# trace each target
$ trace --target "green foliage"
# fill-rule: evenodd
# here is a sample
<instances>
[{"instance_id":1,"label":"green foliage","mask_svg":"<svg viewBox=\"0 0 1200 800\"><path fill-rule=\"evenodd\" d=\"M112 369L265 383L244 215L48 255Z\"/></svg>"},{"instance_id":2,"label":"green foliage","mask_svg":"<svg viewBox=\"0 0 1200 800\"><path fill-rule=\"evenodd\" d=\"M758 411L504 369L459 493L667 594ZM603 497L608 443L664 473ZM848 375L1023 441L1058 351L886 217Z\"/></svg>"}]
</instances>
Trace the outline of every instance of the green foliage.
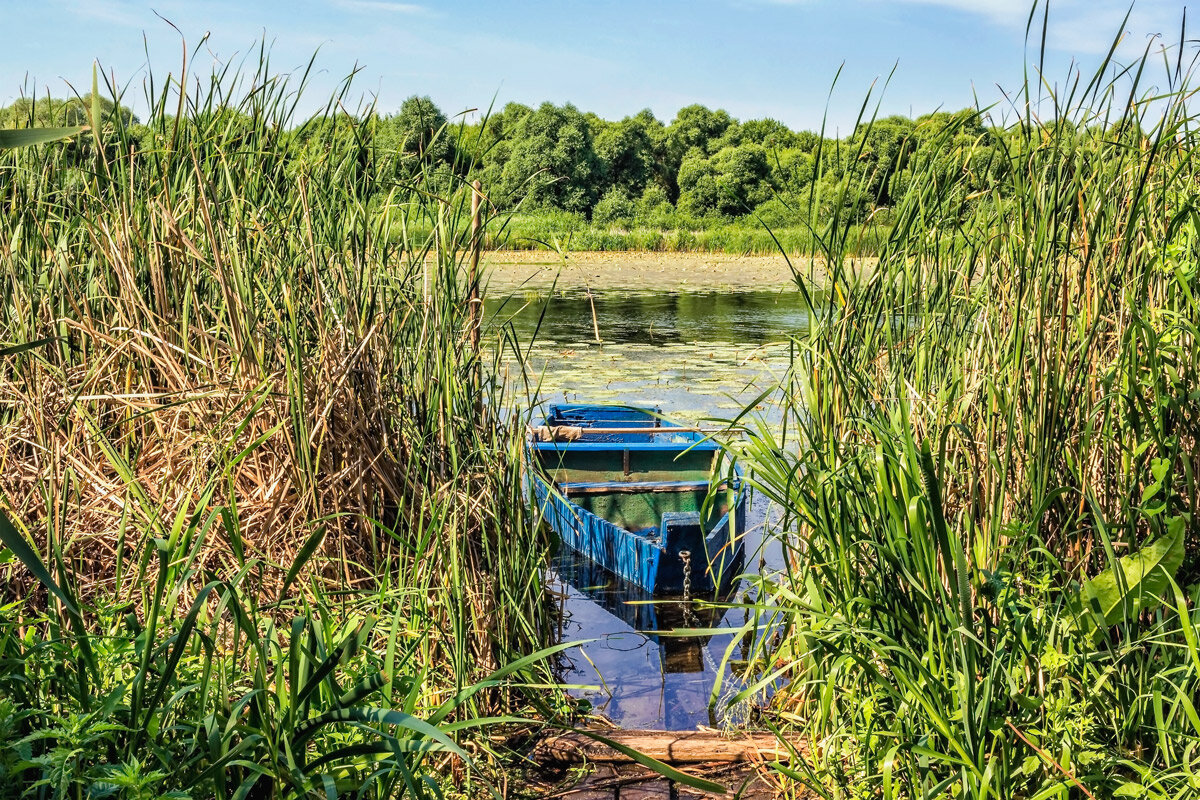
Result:
<instances>
[{"instance_id":1,"label":"green foliage","mask_svg":"<svg viewBox=\"0 0 1200 800\"><path fill-rule=\"evenodd\" d=\"M682 108L668 127L647 110L613 123L570 106L509 104L474 123L453 125L429 97L413 96L395 114L383 115L367 108L360 119L333 107L292 129L254 131L254 117L221 107L197 114L208 134L227 146L256 141L258 136L282 135L290 146L289 177L311 174L315 166L337 157L342 180L352 180L370 195L372 208L381 208L392 185L421 180L427 192L448 195L470 168L489 186L491 204L504 211L565 211L592 219L597 205L613 188L636 200L652 186L662 190L669 210L655 193L653 206L638 210L633 227L657 230L659 241L687 242L684 230L712 229L711 217L750 226L754 210L780 192L797 199L804 190L813 189L808 201L791 203L797 214L775 226L800 229L839 216L858 223L889 208L928 164L945 171L958 169L957 153L971 152L969 185L944 176L962 189L962 198L975 198L1006 178L1000 142L973 111L929 114L914 121L896 116L859 126L846 140L828 140L815 133L792 131L775 119L736 121L727 112L694 105ZM141 124L126 110L104 99L102 115L139 151L162 149L174 131ZM81 100L20 101L0 112L1 120L63 119L89 112L90 94ZM80 165L92 158L95 143L85 137L67 148ZM957 133L941 151L932 146L949 128ZM1081 133L1093 139L1106 133L1104 126L1095 126ZM1136 139L1138 128L1125 125L1118 134ZM598 230L598 239L616 247L619 241ZM603 209L599 216L605 226L612 217ZM354 149L353 160L342 156Z\"/></svg>"},{"instance_id":2,"label":"green foliage","mask_svg":"<svg viewBox=\"0 0 1200 800\"><path fill-rule=\"evenodd\" d=\"M383 118L377 122L374 137L375 145L381 153L379 168L384 175L393 175L400 180L411 180L430 171L443 173L453 168L456 158L452 134L448 127L448 119L429 97L413 96L405 100L397 114ZM451 185L444 174L440 183L443 191Z\"/></svg>"},{"instance_id":3,"label":"green foliage","mask_svg":"<svg viewBox=\"0 0 1200 800\"><path fill-rule=\"evenodd\" d=\"M679 173L680 207L694 214L716 213L731 216L741 215L770 198L771 190L767 181L769 170L766 154L761 146L754 144L725 147L710 158L705 158L696 150L690 152L681 165Z\"/></svg>"},{"instance_id":4,"label":"green foliage","mask_svg":"<svg viewBox=\"0 0 1200 800\"><path fill-rule=\"evenodd\" d=\"M93 109L93 94L89 92L81 97L73 97L68 99L21 97L5 108L0 108L0 128L59 127L77 127L91 124ZM101 94L97 94L94 99L102 118L119 124L123 127L128 127L138 122L137 118L130 109Z\"/></svg>"},{"instance_id":5,"label":"green foliage","mask_svg":"<svg viewBox=\"0 0 1200 800\"><path fill-rule=\"evenodd\" d=\"M627 224L633 219L635 210L633 202L623 189L613 186L600 200L593 211L592 222L598 226Z\"/></svg>"},{"instance_id":6,"label":"green foliage","mask_svg":"<svg viewBox=\"0 0 1200 800\"><path fill-rule=\"evenodd\" d=\"M654 181L662 182L665 177L662 172L664 129L649 111L645 111L638 115L604 127L596 137L595 150L603 166L606 185L612 189L617 189L630 196L638 196Z\"/></svg>"},{"instance_id":7,"label":"green foliage","mask_svg":"<svg viewBox=\"0 0 1200 800\"><path fill-rule=\"evenodd\" d=\"M1121 558L1109 569L1085 582L1071 602L1073 612L1082 618L1087 629L1105 628L1135 618L1143 612L1159 606L1165 593L1182 565L1185 557L1185 533L1188 520L1180 515L1167 521L1167 532L1135 553ZM1157 489L1161 489L1162 476L1158 475ZM1161 462L1164 469L1169 465Z\"/></svg>"},{"instance_id":8,"label":"green foliage","mask_svg":"<svg viewBox=\"0 0 1200 800\"><path fill-rule=\"evenodd\" d=\"M713 111L702 105L696 104L681 108L667 129L667 135L669 146L677 164L691 150L696 149L704 156L711 155L717 151L715 144L732 129L736 129L736 124L729 114L723 110Z\"/></svg>"},{"instance_id":9,"label":"green foliage","mask_svg":"<svg viewBox=\"0 0 1200 800\"><path fill-rule=\"evenodd\" d=\"M542 580L545 543L526 510L519 472L521 425L485 411L511 406L494 368L507 328L484 324L480 350L464 347L473 326L464 275L471 193L462 176L437 184L438 163L424 157L405 181L385 173L372 109L343 113L344 92L311 120L295 125L296 89L261 63L253 74L216 76L184 98L156 97L145 125L126 126L117 114L80 141L0 152L0 295L0 505L0 798L167 797L436 797L454 787L471 796L487 790L478 770L495 759L478 726L497 724L536 703L551 717L555 695L521 688L550 679L540 649L550 630ZM69 460L40 461L51 450L72 455Z\"/></svg>"},{"instance_id":10,"label":"green foliage","mask_svg":"<svg viewBox=\"0 0 1200 800\"><path fill-rule=\"evenodd\" d=\"M1124 103L1131 94L1107 61L1092 76L1086 103L1080 96L1052 97L1058 117L993 128L983 110L858 126L853 137L814 158L818 177L795 197L778 197L815 221L810 258L792 262L820 265L796 274L812 327L794 340L795 358L786 379L773 397L786 415L782 427L756 420L751 409L738 425L748 435L729 444L759 491L783 511L784 573L760 578L745 633L755 637L748 674L762 675L750 692L785 683L774 698L773 720L793 739L821 743L810 761L780 771L826 797L956 798L1144 797L1165 800L1196 796L1200 783L1200 536L1196 535L1195 402L1200 397L1200 271L1197 270L1195 116L1188 109L1194 78L1174 62L1162 83L1170 92L1135 87L1134 98L1154 97L1155 113ZM1024 108L1044 97L1046 84L1031 80L1013 100ZM861 200L874 191L891 203L887 225ZM779 221L787 213L772 201L763 214ZM859 258L877 252L878 263L864 269ZM882 234L869 249L864 231Z\"/></svg>"},{"instance_id":11,"label":"green foliage","mask_svg":"<svg viewBox=\"0 0 1200 800\"><path fill-rule=\"evenodd\" d=\"M867 125L860 125L848 142L848 147L854 151L854 160L857 168L865 177L862 191L870 201L880 205L890 205L889 185L893 176L905 166L910 153L911 142L915 123L904 117L893 116Z\"/></svg>"},{"instance_id":12,"label":"green foliage","mask_svg":"<svg viewBox=\"0 0 1200 800\"><path fill-rule=\"evenodd\" d=\"M769 118L767 119L752 120L742 123L739 127L739 138L742 143L754 143L770 151L797 148L801 137L781 122Z\"/></svg>"},{"instance_id":13,"label":"green foliage","mask_svg":"<svg viewBox=\"0 0 1200 800\"><path fill-rule=\"evenodd\" d=\"M814 174L814 160L810 153L800 148L789 148L768 153L771 184L781 190L795 192L805 188L812 182Z\"/></svg>"},{"instance_id":14,"label":"green foliage","mask_svg":"<svg viewBox=\"0 0 1200 800\"><path fill-rule=\"evenodd\" d=\"M586 118L572 104L561 107L546 103L522 119L515 126L512 145L500 175L499 188L502 195L516 199L531 207L551 207L571 212L588 213L599 198L603 167L594 149L592 135Z\"/></svg>"}]
</instances>

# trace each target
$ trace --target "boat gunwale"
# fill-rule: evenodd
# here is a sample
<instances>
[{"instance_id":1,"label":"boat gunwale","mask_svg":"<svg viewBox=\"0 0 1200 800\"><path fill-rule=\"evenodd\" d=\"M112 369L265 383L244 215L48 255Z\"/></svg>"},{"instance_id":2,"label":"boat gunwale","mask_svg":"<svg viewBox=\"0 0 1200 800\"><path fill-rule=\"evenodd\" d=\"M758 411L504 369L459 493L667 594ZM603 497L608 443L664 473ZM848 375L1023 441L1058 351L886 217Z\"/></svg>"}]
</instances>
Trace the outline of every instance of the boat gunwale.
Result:
<instances>
[{"instance_id":1,"label":"boat gunwale","mask_svg":"<svg viewBox=\"0 0 1200 800\"><path fill-rule=\"evenodd\" d=\"M553 481L554 485L569 499L572 493L585 494L610 492L615 493L662 493L696 491L706 489L710 492L731 489L740 490L742 481L738 478L732 484L727 480L723 479L715 485L710 480L684 481L583 481L579 482L561 481Z\"/></svg>"},{"instance_id":2,"label":"boat gunwale","mask_svg":"<svg viewBox=\"0 0 1200 800\"><path fill-rule=\"evenodd\" d=\"M624 527L572 501L569 494L565 492L560 484L535 473L534 479L558 495L572 507L573 513L587 515L603 522L630 536L643 540L663 552L668 552L662 543L661 532L654 537ZM747 497L745 482L740 482L735 487L723 486L715 487L715 491L735 491L735 499L709 531L705 532L704 538L707 543L716 533L728 528L730 516ZM651 530L660 531L659 526L642 530ZM706 483L710 488L710 492L714 490L711 483ZM705 486L697 486L697 491Z\"/></svg>"},{"instance_id":3,"label":"boat gunwale","mask_svg":"<svg viewBox=\"0 0 1200 800\"><path fill-rule=\"evenodd\" d=\"M686 438L682 441L588 441L589 436L603 436L607 430L588 425L586 420L573 420L566 424L582 429L582 439L539 441L530 436L526 441L527 452L531 458L531 477L545 492L546 500L564 504L577 520L592 519L633 543L640 543L665 556L675 551L666 548L661 525L643 529L651 535L624 527L580 505L572 499L569 481L559 482L547 473L541 458L550 453L585 452L593 453L630 451L651 452L675 452L681 455L690 451L719 453L725 448L708 433L687 430L671 431L671 427L681 427L663 418L656 426L647 428L646 434L658 438ZM683 491L734 492L733 501L708 531L703 531L703 540L708 562L704 570L716 589L725 578L712 571L717 560L736 559L744 547L743 531L732 531L735 515L739 520L749 500L748 486L740 465L734 463L734 477L693 481L681 481L678 488L670 487L659 491ZM630 493L652 493L656 487L677 482L661 481L620 481L597 492ZM645 585L641 580L594 559L585 550L580 553L605 569L653 594L665 591L654 585ZM575 485L606 483L584 481ZM542 425L551 424L549 414ZM640 432L618 435L641 436ZM581 409L597 406L575 406Z\"/></svg>"},{"instance_id":4,"label":"boat gunwale","mask_svg":"<svg viewBox=\"0 0 1200 800\"><path fill-rule=\"evenodd\" d=\"M705 451L717 451L723 449L721 445L711 440L698 440L686 442L593 442L575 440L570 442L530 442L530 448L540 451L578 450L593 451L616 451L627 450L650 451L660 450L662 451L677 450L681 453L694 450Z\"/></svg>"}]
</instances>

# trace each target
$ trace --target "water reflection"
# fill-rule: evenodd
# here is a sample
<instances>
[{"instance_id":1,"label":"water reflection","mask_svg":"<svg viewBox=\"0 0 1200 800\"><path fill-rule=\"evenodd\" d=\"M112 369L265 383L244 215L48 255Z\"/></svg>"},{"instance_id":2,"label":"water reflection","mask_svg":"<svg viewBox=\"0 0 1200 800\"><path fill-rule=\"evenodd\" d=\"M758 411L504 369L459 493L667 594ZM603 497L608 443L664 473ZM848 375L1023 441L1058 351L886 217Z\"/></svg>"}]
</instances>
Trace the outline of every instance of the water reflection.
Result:
<instances>
[{"instance_id":1,"label":"water reflection","mask_svg":"<svg viewBox=\"0 0 1200 800\"><path fill-rule=\"evenodd\" d=\"M789 366L788 336L806 331L810 316L797 292L763 292L644 293L608 292L519 297L487 304L489 313L511 321L525 347L537 332L530 358L543 401L624 402L660 407L681 422L732 415L781 379ZM589 700L597 711L625 728L693 729L697 726L745 723L747 703L730 708L726 703L744 684L726 672L720 697L710 705L715 684L737 628L746 622L745 612L680 603L678 598L650 598L567 549L553 560L551 577L561 605L560 640L596 640L566 652L562 677L566 683L598 687L575 692ZM783 567L779 544L763 534L768 516L766 504L759 499L748 514L745 570L777 571ZM714 628L718 633L696 637L667 637L656 632L680 628ZM746 583L736 583L729 601L745 600ZM777 417L768 404L761 412L769 420ZM594 343L597 328L604 343Z\"/></svg>"},{"instance_id":2,"label":"water reflection","mask_svg":"<svg viewBox=\"0 0 1200 800\"><path fill-rule=\"evenodd\" d=\"M597 292L592 299L577 293L489 301L489 313L498 319L511 320L519 339L528 350L529 385L518 386L517 392L540 390L540 399L552 402L629 402L658 407L680 420L694 421L704 417L731 416L786 376L791 354L788 337L808 330L809 314L798 292L648 293ZM764 406L769 421L778 421L768 405ZM602 343L596 344L594 330L599 330Z\"/></svg>"},{"instance_id":3,"label":"water reflection","mask_svg":"<svg viewBox=\"0 0 1200 800\"><path fill-rule=\"evenodd\" d=\"M750 600L747 583L739 580L725 597L709 597L690 602L678 597L651 597L641 589L624 582L565 547L551 562L551 585L560 605L560 641L595 640L566 652L561 675L565 683L593 687L573 691L593 704L594 710L625 728L688 730L702 724L721 727L745 724L752 702L729 706L729 700L746 685L723 666L728 648L734 644L733 659L742 657L734 632L749 619L743 609L713 607L703 601L738 603ZM744 571L778 571L783 565L779 542L765 533L773 515L760 498L748 509ZM717 631L699 636L666 636L660 632L684 628ZM722 688L714 702L713 692L718 676L722 676Z\"/></svg>"},{"instance_id":4,"label":"water reflection","mask_svg":"<svg viewBox=\"0 0 1200 800\"><path fill-rule=\"evenodd\" d=\"M711 640L711 636L680 637L661 633L683 629L709 629L718 625L724 615L723 609L709 603L725 603L733 597L733 591L692 598L680 596L656 597L639 586L623 581L592 562L568 551L559 554L552 564L558 581L569 585L634 631L644 634L649 643L657 644L663 673L700 673L704 671L704 648ZM743 571L744 557L729 565L738 575Z\"/></svg>"},{"instance_id":5,"label":"water reflection","mask_svg":"<svg viewBox=\"0 0 1200 800\"><path fill-rule=\"evenodd\" d=\"M809 314L797 291L683 293L679 292L641 293L596 291L591 295L575 292L546 295L535 293L488 301L486 310L498 318L512 320L521 339L528 342L535 330L543 343L588 345L595 342L597 330L601 342L608 344L639 343L665 347L685 342L727 342L745 346L776 342L808 328Z\"/></svg>"}]
</instances>

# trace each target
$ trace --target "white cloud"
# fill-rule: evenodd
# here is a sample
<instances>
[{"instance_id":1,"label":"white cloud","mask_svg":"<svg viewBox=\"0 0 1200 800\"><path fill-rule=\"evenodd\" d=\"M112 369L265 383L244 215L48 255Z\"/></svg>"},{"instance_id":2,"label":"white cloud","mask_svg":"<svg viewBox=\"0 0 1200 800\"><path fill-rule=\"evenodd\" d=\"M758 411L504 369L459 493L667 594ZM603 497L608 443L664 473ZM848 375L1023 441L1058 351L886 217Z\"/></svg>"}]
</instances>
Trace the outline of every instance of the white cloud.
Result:
<instances>
[{"instance_id":1,"label":"white cloud","mask_svg":"<svg viewBox=\"0 0 1200 800\"><path fill-rule=\"evenodd\" d=\"M1139 0L1133 3L1133 8L1123 29L1122 24L1130 6L1129 0L1052 0L1049 4L1049 26L1047 32L1047 43L1052 48L1082 55L1107 52L1117 34L1124 34L1119 52L1128 56L1140 52L1153 36L1161 36L1164 45L1175 44L1184 7L1178 0ZM999 25L1022 30L1028 21L1033 7L1033 0L889 0L898 3L941 7L963 13L980 15ZM1046 0L1042 0L1038 5L1032 24L1034 32L1039 32L1046 7Z\"/></svg>"},{"instance_id":2,"label":"white cloud","mask_svg":"<svg viewBox=\"0 0 1200 800\"><path fill-rule=\"evenodd\" d=\"M896 0L896 2L937 6L959 11L977 14L987 17L1000 24L1013 25L1024 25L1028 18L1032 7L1032 0Z\"/></svg>"},{"instance_id":3,"label":"white cloud","mask_svg":"<svg viewBox=\"0 0 1200 800\"><path fill-rule=\"evenodd\" d=\"M366 12L382 12L414 15L427 13L427 9L420 5L408 3L396 2L389 0L338 0L337 5L345 9Z\"/></svg>"}]
</instances>

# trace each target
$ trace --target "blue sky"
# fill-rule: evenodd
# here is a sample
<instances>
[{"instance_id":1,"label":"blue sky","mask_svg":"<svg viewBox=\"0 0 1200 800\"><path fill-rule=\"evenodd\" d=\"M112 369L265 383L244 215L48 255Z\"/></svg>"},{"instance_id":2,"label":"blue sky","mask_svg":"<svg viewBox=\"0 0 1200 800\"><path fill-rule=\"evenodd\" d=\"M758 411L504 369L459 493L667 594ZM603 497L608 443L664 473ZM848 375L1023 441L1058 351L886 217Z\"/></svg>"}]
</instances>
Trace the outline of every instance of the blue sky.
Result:
<instances>
[{"instance_id":1,"label":"blue sky","mask_svg":"<svg viewBox=\"0 0 1200 800\"><path fill-rule=\"evenodd\" d=\"M146 46L157 77L180 68L180 38L154 11L178 25L192 49L207 31L209 38L192 63L200 71L244 56L264 34L271 43L275 70L290 71L303 65L318 47L318 73L308 96L314 108L357 63L362 69L354 84L359 95L377 97L380 110L393 110L411 93L428 94L449 114L498 102L568 102L614 120L648 107L667 122L679 107L695 102L726 109L737 118L775 117L796 128L816 129L820 124L835 74L845 64L830 104L831 127L850 127L869 87L897 67L883 100L884 113L922 113L938 107L956 109L971 104L975 94L989 104L1022 80L1026 24L1029 0L539 0L533 2L345 0L39 0L0 0L0 103L7 104L35 81L41 94L67 95L66 80L86 92L93 58L127 84L135 111L144 109L141 85L147 71ZM1087 66L1100 61L1128 8L1128 0L1058 0L1052 3L1048 41L1051 78L1063 79L1072 60ZM1134 7L1120 53L1125 59L1159 34L1169 44L1177 41L1184 3L1179 0L1139 0Z\"/></svg>"}]
</instances>

